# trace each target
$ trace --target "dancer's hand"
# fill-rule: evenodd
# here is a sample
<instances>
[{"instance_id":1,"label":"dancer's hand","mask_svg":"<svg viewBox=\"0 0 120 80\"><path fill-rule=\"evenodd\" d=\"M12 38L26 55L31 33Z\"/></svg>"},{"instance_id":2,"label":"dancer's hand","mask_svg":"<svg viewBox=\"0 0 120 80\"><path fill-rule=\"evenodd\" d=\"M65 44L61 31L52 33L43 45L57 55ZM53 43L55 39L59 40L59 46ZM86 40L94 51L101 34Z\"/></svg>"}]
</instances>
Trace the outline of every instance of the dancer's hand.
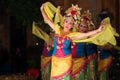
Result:
<instances>
[{"instance_id":1,"label":"dancer's hand","mask_svg":"<svg viewBox=\"0 0 120 80\"><path fill-rule=\"evenodd\" d=\"M105 27L106 21L104 20L102 20L100 24L100 27L98 28L98 32L101 32Z\"/></svg>"},{"instance_id":2,"label":"dancer's hand","mask_svg":"<svg viewBox=\"0 0 120 80\"><path fill-rule=\"evenodd\" d=\"M44 10L43 9L46 3L43 3L41 7L40 6L40 10Z\"/></svg>"},{"instance_id":3,"label":"dancer's hand","mask_svg":"<svg viewBox=\"0 0 120 80\"><path fill-rule=\"evenodd\" d=\"M99 29L98 27L98 32L102 32L100 31L104 30L105 26L104 28L104 25L100 25Z\"/></svg>"},{"instance_id":4,"label":"dancer's hand","mask_svg":"<svg viewBox=\"0 0 120 80\"><path fill-rule=\"evenodd\" d=\"M106 24L106 20L104 19L103 19L100 24L101 25L105 25Z\"/></svg>"}]
</instances>

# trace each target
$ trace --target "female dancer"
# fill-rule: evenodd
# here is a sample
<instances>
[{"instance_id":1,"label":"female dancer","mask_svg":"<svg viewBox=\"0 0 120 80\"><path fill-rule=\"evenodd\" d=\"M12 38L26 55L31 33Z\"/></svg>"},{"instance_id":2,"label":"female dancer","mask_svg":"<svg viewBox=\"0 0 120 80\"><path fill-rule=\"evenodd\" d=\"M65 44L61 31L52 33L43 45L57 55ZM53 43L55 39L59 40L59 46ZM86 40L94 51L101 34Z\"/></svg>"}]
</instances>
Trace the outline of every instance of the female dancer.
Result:
<instances>
[{"instance_id":1,"label":"female dancer","mask_svg":"<svg viewBox=\"0 0 120 80\"><path fill-rule=\"evenodd\" d=\"M71 34L72 31L70 30L72 29L74 25L76 20L78 20L74 17L77 13L77 10L70 10L70 12L65 15L64 19L64 23L62 28L57 24L56 24L48 18L48 17L44 10L45 5L47 5L47 3L45 3L40 7L42 8L40 8L45 22L54 30L56 35L55 34L54 41L54 49L52 57L52 61L51 74L51 79L54 80L59 79L57 80L62 80L62 79L66 80L70 80L70 73L72 69L72 63L71 48L71 41L73 40L82 39L100 32L103 30L103 26L100 26L99 29L86 33L79 33L75 35L76 34Z\"/></svg>"},{"instance_id":2,"label":"female dancer","mask_svg":"<svg viewBox=\"0 0 120 80\"><path fill-rule=\"evenodd\" d=\"M85 45L85 52L87 59L86 69L85 78L88 80L97 80L97 54L96 56L97 52L97 45L96 45L92 43L86 42ZM80 22L81 22L80 26L81 24L81 29L83 27L87 28L86 32L88 32L94 30L95 30L95 26L92 20L92 16L93 16L88 9L87 11L85 11L83 12L81 17L82 17ZM81 30L82 31L85 29ZM90 35L89 37L91 37Z\"/></svg>"},{"instance_id":3,"label":"female dancer","mask_svg":"<svg viewBox=\"0 0 120 80\"><path fill-rule=\"evenodd\" d=\"M72 66L71 80L85 80L85 72L86 62L85 49L85 42L72 42L71 50L73 62L73 66L72 64L73 68ZM79 32L84 33L85 33L85 32L87 29L87 27L79 26L78 28Z\"/></svg>"},{"instance_id":4,"label":"female dancer","mask_svg":"<svg viewBox=\"0 0 120 80\"><path fill-rule=\"evenodd\" d=\"M50 80L51 66L51 58L53 51L53 40L54 32L51 31L50 34L51 35L49 35L43 31L36 25L35 26L35 22L33 22L32 31L33 34L42 39L45 41L43 51L41 57L41 76L42 80Z\"/></svg>"},{"instance_id":5,"label":"female dancer","mask_svg":"<svg viewBox=\"0 0 120 80\"><path fill-rule=\"evenodd\" d=\"M71 76L72 80L79 80L77 79L82 80L86 79L85 78L85 75L87 80L93 79L94 80L94 77L91 76L94 75L93 72L92 70L91 72L89 68L91 67L87 68L87 73L86 71L86 62L90 61L95 57L95 53L94 56L88 57L88 54L91 54L95 52L97 48L94 44L90 43L80 42L76 43L73 43L72 48L73 64L73 68ZM90 12L89 11L88 9L87 11L85 11L81 14L81 18L79 22L78 31L78 32L85 33L94 29L95 27L93 23L91 17L92 19L92 16ZM89 60L86 59L88 58ZM91 65L93 66L92 63ZM87 65L88 67L88 64ZM86 75L87 74L87 77Z\"/></svg>"},{"instance_id":6,"label":"female dancer","mask_svg":"<svg viewBox=\"0 0 120 80\"><path fill-rule=\"evenodd\" d=\"M71 48L72 58L73 60L73 64L71 76L71 80L85 80L85 75L86 61L86 57L85 44L87 43L83 42L73 42ZM86 33L88 31L88 27L86 23L82 21L83 22L79 21L79 24L77 28L77 31L81 33Z\"/></svg>"},{"instance_id":7,"label":"female dancer","mask_svg":"<svg viewBox=\"0 0 120 80\"><path fill-rule=\"evenodd\" d=\"M108 45L107 46L103 46L99 47L99 57L98 66L98 70L99 74L98 72L99 80L109 80L108 77L109 79L108 71L109 73L109 68L111 64L112 60L111 52L112 46Z\"/></svg>"},{"instance_id":8,"label":"female dancer","mask_svg":"<svg viewBox=\"0 0 120 80\"><path fill-rule=\"evenodd\" d=\"M111 50L113 49L113 46L109 44L104 46L99 46L98 49L98 55L99 53L98 58L99 58L98 61L98 74L99 80L109 80L108 77L109 79L108 71L109 73L109 68L112 62ZM104 10L100 12L102 13L99 14L99 18L102 20L107 17L110 17L110 13L107 11Z\"/></svg>"}]
</instances>

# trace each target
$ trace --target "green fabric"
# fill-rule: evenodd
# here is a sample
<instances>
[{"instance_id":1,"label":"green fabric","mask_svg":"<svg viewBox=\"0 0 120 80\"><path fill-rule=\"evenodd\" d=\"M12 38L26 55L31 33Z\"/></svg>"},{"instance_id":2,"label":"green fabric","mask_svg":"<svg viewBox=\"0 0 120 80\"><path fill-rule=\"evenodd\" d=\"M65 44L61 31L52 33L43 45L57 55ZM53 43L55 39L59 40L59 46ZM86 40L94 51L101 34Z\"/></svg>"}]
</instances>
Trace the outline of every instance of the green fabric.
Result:
<instances>
[{"instance_id":1,"label":"green fabric","mask_svg":"<svg viewBox=\"0 0 120 80\"><path fill-rule=\"evenodd\" d=\"M108 72L109 68L107 68L107 69L102 71L99 75L99 80L108 80Z\"/></svg>"},{"instance_id":2,"label":"green fabric","mask_svg":"<svg viewBox=\"0 0 120 80\"><path fill-rule=\"evenodd\" d=\"M51 68L51 63L48 63L50 64L46 64L48 65L43 68L41 68L41 74L42 80L50 80L50 76Z\"/></svg>"},{"instance_id":3,"label":"green fabric","mask_svg":"<svg viewBox=\"0 0 120 80\"><path fill-rule=\"evenodd\" d=\"M103 71L100 76L102 80L106 80L106 71Z\"/></svg>"},{"instance_id":4,"label":"green fabric","mask_svg":"<svg viewBox=\"0 0 120 80\"><path fill-rule=\"evenodd\" d=\"M85 75L84 70L83 68L80 72L73 77L72 78L71 80L85 80Z\"/></svg>"},{"instance_id":5,"label":"green fabric","mask_svg":"<svg viewBox=\"0 0 120 80\"><path fill-rule=\"evenodd\" d=\"M51 80L70 80L70 74L68 74L64 76L58 79L59 78L55 78Z\"/></svg>"},{"instance_id":6,"label":"green fabric","mask_svg":"<svg viewBox=\"0 0 120 80\"><path fill-rule=\"evenodd\" d=\"M93 65L92 70L93 70L94 80L97 80L97 69L96 65L97 67L96 63L96 59L92 59L92 61L91 61ZM92 80L90 69L90 63L88 63L86 69L87 69L86 76L85 75L86 80Z\"/></svg>"}]
</instances>

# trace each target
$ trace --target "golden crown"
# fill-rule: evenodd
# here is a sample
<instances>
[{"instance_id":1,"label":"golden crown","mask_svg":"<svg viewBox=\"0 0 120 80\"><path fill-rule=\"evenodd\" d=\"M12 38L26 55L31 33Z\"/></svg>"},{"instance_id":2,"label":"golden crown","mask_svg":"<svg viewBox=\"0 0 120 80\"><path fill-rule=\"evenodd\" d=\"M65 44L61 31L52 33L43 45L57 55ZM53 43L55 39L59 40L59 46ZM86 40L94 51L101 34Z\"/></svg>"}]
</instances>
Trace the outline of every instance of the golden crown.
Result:
<instances>
[{"instance_id":1,"label":"golden crown","mask_svg":"<svg viewBox=\"0 0 120 80\"><path fill-rule=\"evenodd\" d=\"M86 11L81 12L82 8L79 8L77 4L75 5L71 4L73 5L69 8L68 7L68 11L67 9L65 13L66 13L66 16L70 16L73 17L74 21L75 20L74 24L75 24L77 29L78 25L79 24L83 22L86 23L89 28L91 29L95 29L95 26L92 20L92 13L88 10L84 10Z\"/></svg>"},{"instance_id":2,"label":"golden crown","mask_svg":"<svg viewBox=\"0 0 120 80\"><path fill-rule=\"evenodd\" d=\"M71 4L73 5L69 8L68 7L68 11L67 9L65 13L66 13L66 16L72 16L75 21L81 20L80 19L80 17L82 8L79 8L77 4L75 5Z\"/></svg>"},{"instance_id":3,"label":"golden crown","mask_svg":"<svg viewBox=\"0 0 120 80\"><path fill-rule=\"evenodd\" d=\"M88 10L84 11L83 12L81 15L81 18L79 22L78 21L79 25L81 23L86 23L89 28L94 29L95 29L95 26L92 19L92 13Z\"/></svg>"}]
</instances>

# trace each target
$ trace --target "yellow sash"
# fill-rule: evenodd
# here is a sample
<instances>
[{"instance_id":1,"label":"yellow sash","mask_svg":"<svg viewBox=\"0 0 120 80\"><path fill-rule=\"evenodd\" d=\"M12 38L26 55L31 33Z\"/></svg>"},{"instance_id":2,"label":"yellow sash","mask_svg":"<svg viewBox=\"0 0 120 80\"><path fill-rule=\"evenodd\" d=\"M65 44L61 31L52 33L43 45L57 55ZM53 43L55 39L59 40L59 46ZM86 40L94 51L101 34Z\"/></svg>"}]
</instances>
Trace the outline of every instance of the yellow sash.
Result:
<instances>
[{"instance_id":1,"label":"yellow sash","mask_svg":"<svg viewBox=\"0 0 120 80\"><path fill-rule=\"evenodd\" d=\"M35 26L35 22L33 22L32 29L32 33L36 36L42 39L47 43L49 42L49 35L42 30L36 25Z\"/></svg>"},{"instance_id":2,"label":"yellow sash","mask_svg":"<svg viewBox=\"0 0 120 80\"><path fill-rule=\"evenodd\" d=\"M57 77L55 78L63 76L71 71L72 61L72 56L70 55L66 56L61 58L60 56L60 58L55 56L52 56L52 66L51 73L51 77Z\"/></svg>"},{"instance_id":3,"label":"yellow sash","mask_svg":"<svg viewBox=\"0 0 120 80\"><path fill-rule=\"evenodd\" d=\"M75 40L72 42L88 42L93 43L99 45L104 45L108 43L109 43L115 46L116 44L116 40L114 36L119 36L118 32L117 34L115 30L111 25L110 22L110 18L108 17L109 18L105 18L104 20L106 24L105 25L105 29L99 33L94 36L90 38L79 40ZM76 32L72 33L69 34L70 37L78 34L78 32L74 33Z\"/></svg>"}]
</instances>

